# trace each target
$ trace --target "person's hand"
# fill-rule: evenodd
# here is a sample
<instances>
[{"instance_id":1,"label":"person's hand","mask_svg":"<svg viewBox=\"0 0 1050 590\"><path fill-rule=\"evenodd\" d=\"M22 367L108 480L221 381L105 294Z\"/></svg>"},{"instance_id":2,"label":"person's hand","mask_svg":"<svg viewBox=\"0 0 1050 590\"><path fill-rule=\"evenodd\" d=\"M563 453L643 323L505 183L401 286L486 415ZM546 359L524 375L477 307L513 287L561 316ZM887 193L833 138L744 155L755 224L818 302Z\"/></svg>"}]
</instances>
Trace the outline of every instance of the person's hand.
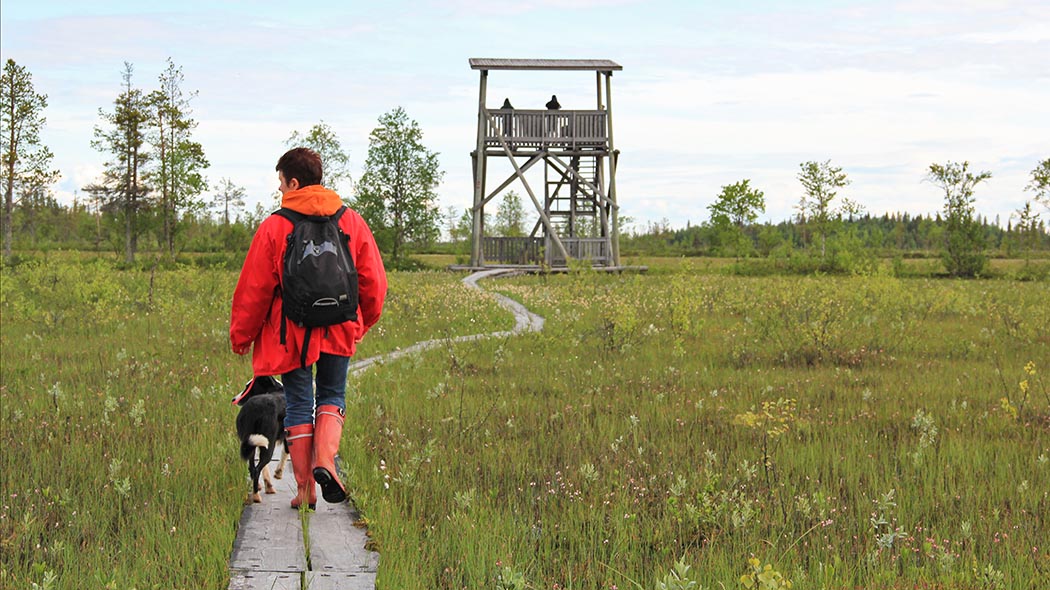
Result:
<instances>
[{"instance_id":1,"label":"person's hand","mask_svg":"<svg viewBox=\"0 0 1050 590\"><path fill-rule=\"evenodd\" d=\"M233 346L232 349L233 352L239 355L247 355L250 350L250 345L239 346Z\"/></svg>"}]
</instances>

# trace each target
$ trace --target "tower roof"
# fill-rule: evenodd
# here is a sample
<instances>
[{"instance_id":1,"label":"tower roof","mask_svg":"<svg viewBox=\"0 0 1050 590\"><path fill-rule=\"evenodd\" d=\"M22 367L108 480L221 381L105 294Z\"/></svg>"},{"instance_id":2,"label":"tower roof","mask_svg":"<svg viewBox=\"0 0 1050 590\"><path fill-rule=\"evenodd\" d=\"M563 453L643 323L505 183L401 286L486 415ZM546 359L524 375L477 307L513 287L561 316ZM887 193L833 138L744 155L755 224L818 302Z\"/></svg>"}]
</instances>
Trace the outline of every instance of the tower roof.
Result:
<instances>
[{"instance_id":1,"label":"tower roof","mask_svg":"<svg viewBox=\"0 0 1050 590\"><path fill-rule=\"evenodd\" d=\"M622 66L610 60L598 59L516 59L494 58L470 58L469 62L472 69L479 70L582 70L608 72L622 70Z\"/></svg>"}]
</instances>

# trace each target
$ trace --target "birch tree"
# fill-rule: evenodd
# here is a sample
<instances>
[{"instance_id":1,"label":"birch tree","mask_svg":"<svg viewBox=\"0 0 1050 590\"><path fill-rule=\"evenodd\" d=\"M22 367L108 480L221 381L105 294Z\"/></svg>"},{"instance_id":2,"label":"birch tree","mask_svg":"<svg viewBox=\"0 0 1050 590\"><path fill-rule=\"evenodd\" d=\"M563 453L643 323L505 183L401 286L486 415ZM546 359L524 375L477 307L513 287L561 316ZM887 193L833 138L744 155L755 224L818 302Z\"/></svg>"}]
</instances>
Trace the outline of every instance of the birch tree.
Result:
<instances>
[{"instance_id":1,"label":"birch tree","mask_svg":"<svg viewBox=\"0 0 1050 590\"><path fill-rule=\"evenodd\" d=\"M984 253L985 239L982 225L974 216L974 189L979 183L992 177L992 173L985 171L975 174L968 171L969 163L965 161L961 163L931 164L926 180L941 188L945 195L945 240L942 258L946 268L952 276L971 277L979 276L983 271L987 262L987 258Z\"/></svg>"},{"instance_id":2,"label":"birch tree","mask_svg":"<svg viewBox=\"0 0 1050 590\"><path fill-rule=\"evenodd\" d=\"M736 183L724 186L716 201L708 207L711 214L710 221L721 246L727 246L739 256L751 249L750 240L744 232L745 226L756 221L759 213L765 212L764 192L750 187L748 178Z\"/></svg>"},{"instance_id":3,"label":"birch tree","mask_svg":"<svg viewBox=\"0 0 1050 590\"><path fill-rule=\"evenodd\" d=\"M1043 205L1050 211L1050 157L1039 162L1036 167L1031 172L1031 182L1026 186L1025 190L1034 192L1035 200Z\"/></svg>"},{"instance_id":4,"label":"birch tree","mask_svg":"<svg viewBox=\"0 0 1050 590\"><path fill-rule=\"evenodd\" d=\"M513 191L504 192L496 211L495 228L496 232L501 235L507 237L520 237L525 235L525 214L521 199L517 192Z\"/></svg>"},{"instance_id":5,"label":"birch tree","mask_svg":"<svg viewBox=\"0 0 1050 590\"><path fill-rule=\"evenodd\" d=\"M830 160L821 163L810 161L800 164L800 170L798 177L804 188L804 193L797 208L800 212L799 220L803 225L808 224L812 225L820 237L821 259L825 259L827 238L833 224L841 215L831 204L839 190L851 183L840 167L832 166Z\"/></svg>"},{"instance_id":6,"label":"birch tree","mask_svg":"<svg viewBox=\"0 0 1050 590\"><path fill-rule=\"evenodd\" d=\"M349 169L349 155L344 151L337 135L331 127L323 121L315 125L305 134L294 131L286 142L287 148L305 147L317 152L322 161L322 184L334 191L339 192L342 184L352 181Z\"/></svg>"}]
</instances>

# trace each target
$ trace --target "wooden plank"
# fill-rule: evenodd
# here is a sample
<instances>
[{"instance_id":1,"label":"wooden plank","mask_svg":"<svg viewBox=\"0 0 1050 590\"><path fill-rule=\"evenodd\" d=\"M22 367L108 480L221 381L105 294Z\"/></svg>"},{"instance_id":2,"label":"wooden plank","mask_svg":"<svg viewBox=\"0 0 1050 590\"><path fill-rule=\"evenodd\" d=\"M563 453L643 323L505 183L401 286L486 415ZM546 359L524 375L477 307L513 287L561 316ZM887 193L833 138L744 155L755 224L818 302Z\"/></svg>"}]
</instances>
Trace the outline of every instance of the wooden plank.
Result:
<instances>
[{"instance_id":1,"label":"wooden plank","mask_svg":"<svg viewBox=\"0 0 1050 590\"><path fill-rule=\"evenodd\" d=\"M288 506L287 501L251 505L246 507L242 516L230 563L230 570L285 572L301 572L306 570L306 560L301 523L298 512ZM275 496L267 496L268 501Z\"/></svg>"},{"instance_id":2,"label":"wooden plank","mask_svg":"<svg viewBox=\"0 0 1050 590\"><path fill-rule=\"evenodd\" d=\"M302 590L302 573L256 572L231 572L231 578L228 590Z\"/></svg>"},{"instance_id":3,"label":"wooden plank","mask_svg":"<svg viewBox=\"0 0 1050 590\"><path fill-rule=\"evenodd\" d=\"M307 590L374 590L376 585L376 574L371 572L365 573L349 573L345 572L333 573L306 573L307 586Z\"/></svg>"},{"instance_id":4,"label":"wooden plank","mask_svg":"<svg viewBox=\"0 0 1050 590\"><path fill-rule=\"evenodd\" d=\"M290 508L290 502L297 492L291 465L287 463L283 479L273 480L277 494L262 494L262 503L245 506L240 522L229 566L231 571L266 572L304 572L307 568L301 521L298 511ZM274 460L270 466L271 472L276 469L278 461ZM246 481L245 494L249 488ZM279 451L274 454L279 458Z\"/></svg>"},{"instance_id":5,"label":"wooden plank","mask_svg":"<svg viewBox=\"0 0 1050 590\"><path fill-rule=\"evenodd\" d=\"M352 525L359 518L349 503L329 504L321 500L318 504L315 512L310 515L308 535L309 535L311 568L314 572L325 573L350 573L357 574L377 571L380 554L364 549L368 540L365 530Z\"/></svg>"},{"instance_id":6,"label":"wooden plank","mask_svg":"<svg viewBox=\"0 0 1050 590\"><path fill-rule=\"evenodd\" d=\"M622 66L613 61L605 59L518 59L496 58L469 58L469 63L472 69L479 70L588 70L605 72L612 71L622 71Z\"/></svg>"}]
</instances>

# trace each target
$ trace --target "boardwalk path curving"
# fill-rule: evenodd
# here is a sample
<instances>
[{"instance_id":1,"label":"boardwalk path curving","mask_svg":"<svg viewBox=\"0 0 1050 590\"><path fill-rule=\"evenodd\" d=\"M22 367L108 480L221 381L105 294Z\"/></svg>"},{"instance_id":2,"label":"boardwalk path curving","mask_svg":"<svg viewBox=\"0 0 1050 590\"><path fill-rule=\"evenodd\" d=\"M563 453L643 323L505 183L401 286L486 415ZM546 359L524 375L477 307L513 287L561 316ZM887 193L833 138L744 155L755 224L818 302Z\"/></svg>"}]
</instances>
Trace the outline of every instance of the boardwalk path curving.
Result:
<instances>
[{"instance_id":1,"label":"boardwalk path curving","mask_svg":"<svg viewBox=\"0 0 1050 590\"><path fill-rule=\"evenodd\" d=\"M374 590L379 554L365 550L366 532L354 526L358 514L350 503L328 504L319 498L316 511L305 516L308 541L304 543L304 523L299 513L288 507L297 490L288 464L284 478L274 481L278 493L263 496L263 503L246 506L242 514L229 565L230 577L229 590ZM510 331L452 337L451 342L466 342L495 337L503 337L542 329L545 320L511 299L499 294L493 294L499 304L513 314L516 324ZM357 375L377 363L384 363L449 343L449 339L436 339L417 343L401 350L352 362L348 371ZM478 280L517 273L506 269L493 269L474 273L463 279L464 284L479 291Z\"/></svg>"}]
</instances>

